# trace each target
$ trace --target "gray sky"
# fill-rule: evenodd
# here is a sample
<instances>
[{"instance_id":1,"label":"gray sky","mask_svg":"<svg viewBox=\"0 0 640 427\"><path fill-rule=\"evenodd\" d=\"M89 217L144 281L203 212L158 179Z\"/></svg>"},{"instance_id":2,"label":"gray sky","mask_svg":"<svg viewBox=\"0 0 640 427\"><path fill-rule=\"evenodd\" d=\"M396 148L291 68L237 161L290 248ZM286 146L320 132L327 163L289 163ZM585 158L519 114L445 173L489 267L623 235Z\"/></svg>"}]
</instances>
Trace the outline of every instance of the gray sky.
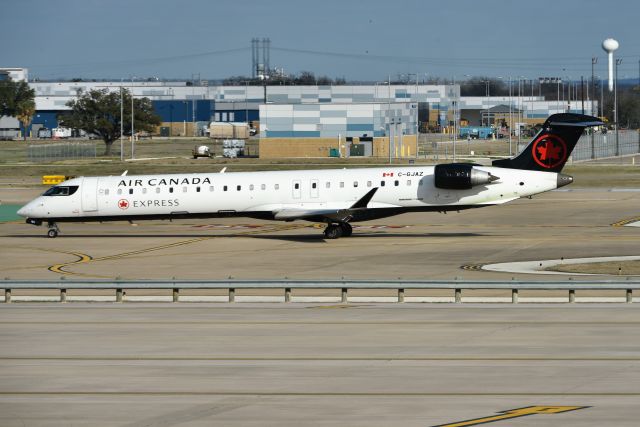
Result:
<instances>
[{"instance_id":1,"label":"gray sky","mask_svg":"<svg viewBox=\"0 0 640 427\"><path fill-rule=\"evenodd\" d=\"M591 74L591 56L599 57L596 74L606 74L606 57L600 46L604 38L615 37L622 45L616 55L624 58L618 77L637 78L640 55L640 2L632 0L610 0L605 2L592 0L447 0L433 1L407 0L385 1L325 0L321 1L287 0L208 0L3 0L0 18L1 67L28 67L32 78L126 78L131 77L188 78L199 72L203 78L221 78L233 75L251 75L250 40L254 37L270 37L272 46L271 65L281 67L291 74L310 69L318 74L360 80L384 80L387 74L410 73L461 79L466 75L513 76L532 78L543 76L579 77Z\"/></svg>"}]
</instances>

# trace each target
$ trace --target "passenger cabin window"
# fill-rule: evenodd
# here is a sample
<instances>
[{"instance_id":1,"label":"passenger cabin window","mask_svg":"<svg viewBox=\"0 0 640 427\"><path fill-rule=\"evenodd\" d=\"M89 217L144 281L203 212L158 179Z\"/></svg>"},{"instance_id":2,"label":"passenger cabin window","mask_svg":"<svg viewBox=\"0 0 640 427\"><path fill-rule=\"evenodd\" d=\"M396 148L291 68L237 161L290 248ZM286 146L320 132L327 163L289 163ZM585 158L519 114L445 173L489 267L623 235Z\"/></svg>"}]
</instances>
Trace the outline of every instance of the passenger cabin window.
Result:
<instances>
[{"instance_id":1,"label":"passenger cabin window","mask_svg":"<svg viewBox=\"0 0 640 427\"><path fill-rule=\"evenodd\" d=\"M212 192L214 191L214 186L209 186L209 191Z\"/></svg>"},{"instance_id":2,"label":"passenger cabin window","mask_svg":"<svg viewBox=\"0 0 640 427\"><path fill-rule=\"evenodd\" d=\"M371 187L372 186L372 182L371 181L367 181L367 187Z\"/></svg>"},{"instance_id":3,"label":"passenger cabin window","mask_svg":"<svg viewBox=\"0 0 640 427\"><path fill-rule=\"evenodd\" d=\"M49 188L44 194L43 192L43 196L68 196L73 194L77 191L78 187L79 186L56 186Z\"/></svg>"},{"instance_id":4,"label":"passenger cabin window","mask_svg":"<svg viewBox=\"0 0 640 427\"><path fill-rule=\"evenodd\" d=\"M356 181L354 181L353 185L354 187L358 187L358 182Z\"/></svg>"},{"instance_id":5,"label":"passenger cabin window","mask_svg":"<svg viewBox=\"0 0 640 427\"><path fill-rule=\"evenodd\" d=\"M279 188L279 184L275 184L274 187L275 190L278 190Z\"/></svg>"},{"instance_id":6,"label":"passenger cabin window","mask_svg":"<svg viewBox=\"0 0 640 427\"><path fill-rule=\"evenodd\" d=\"M118 195L121 195L122 193L122 189L118 189L117 192Z\"/></svg>"},{"instance_id":7,"label":"passenger cabin window","mask_svg":"<svg viewBox=\"0 0 640 427\"><path fill-rule=\"evenodd\" d=\"M130 193L128 194L133 194L133 188L130 188L128 192Z\"/></svg>"},{"instance_id":8,"label":"passenger cabin window","mask_svg":"<svg viewBox=\"0 0 640 427\"><path fill-rule=\"evenodd\" d=\"M159 194L161 190L160 187L156 187L156 189L155 189L157 194Z\"/></svg>"},{"instance_id":9,"label":"passenger cabin window","mask_svg":"<svg viewBox=\"0 0 640 427\"><path fill-rule=\"evenodd\" d=\"M200 192L201 191L201 187L197 186L196 188L196 192Z\"/></svg>"},{"instance_id":10,"label":"passenger cabin window","mask_svg":"<svg viewBox=\"0 0 640 427\"><path fill-rule=\"evenodd\" d=\"M294 187L295 189L299 189L300 187L299 183L295 183Z\"/></svg>"},{"instance_id":11,"label":"passenger cabin window","mask_svg":"<svg viewBox=\"0 0 640 427\"><path fill-rule=\"evenodd\" d=\"M239 185L237 185L237 191L241 191L241 186Z\"/></svg>"},{"instance_id":12,"label":"passenger cabin window","mask_svg":"<svg viewBox=\"0 0 640 427\"><path fill-rule=\"evenodd\" d=\"M397 180L395 180L394 183L395 186L399 186L399 181Z\"/></svg>"},{"instance_id":13,"label":"passenger cabin window","mask_svg":"<svg viewBox=\"0 0 640 427\"><path fill-rule=\"evenodd\" d=\"M312 184L312 188L315 189L317 188L317 183L313 182Z\"/></svg>"},{"instance_id":14,"label":"passenger cabin window","mask_svg":"<svg viewBox=\"0 0 640 427\"><path fill-rule=\"evenodd\" d=\"M339 185L340 188L344 188L344 182L340 182Z\"/></svg>"},{"instance_id":15,"label":"passenger cabin window","mask_svg":"<svg viewBox=\"0 0 640 427\"><path fill-rule=\"evenodd\" d=\"M184 187L183 188L183 193L186 193L188 189L186 186Z\"/></svg>"},{"instance_id":16,"label":"passenger cabin window","mask_svg":"<svg viewBox=\"0 0 640 427\"><path fill-rule=\"evenodd\" d=\"M147 192L147 188L143 188L142 191L143 194L146 194Z\"/></svg>"},{"instance_id":17,"label":"passenger cabin window","mask_svg":"<svg viewBox=\"0 0 640 427\"><path fill-rule=\"evenodd\" d=\"M266 190L266 185L265 184L261 184L261 190Z\"/></svg>"},{"instance_id":18,"label":"passenger cabin window","mask_svg":"<svg viewBox=\"0 0 640 427\"><path fill-rule=\"evenodd\" d=\"M385 185L385 181L381 181L380 184L381 187L384 187Z\"/></svg>"},{"instance_id":19,"label":"passenger cabin window","mask_svg":"<svg viewBox=\"0 0 640 427\"><path fill-rule=\"evenodd\" d=\"M225 193L228 189L229 188L225 185L224 187L223 185L223 191L225 191Z\"/></svg>"},{"instance_id":20,"label":"passenger cabin window","mask_svg":"<svg viewBox=\"0 0 640 427\"><path fill-rule=\"evenodd\" d=\"M252 191L254 190L254 186L252 183L249 187L249 190Z\"/></svg>"},{"instance_id":21,"label":"passenger cabin window","mask_svg":"<svg viewBox=\"0 0 640 427\"><path fill-rule=\"evenodd\" d=\"M328 190L330 187L330 182L326 182L326 185L325 185Z\"/></svg>"},{"instance_id":22,"label":"passenger cabin window","mask_svg":"<svg viewBox=\"0 0 640 427\"><path fill-rule=\"evenodd\" d=\"M109 195L109 189L105 189L104 193L105 195Z\"/></svg>"},{"instance_id":23,"label":"passenger cabin window","mask_svg":"<svg viewBox=\"0 0 640 427\"><path fill-rule=\"evenodd\" d=\"M411 180L407 180L407 185L410 186L411 184Z\"/></svg>"},{"instance_id":24,"label":"passenger cabin window","mask_svg":"<svg viewBox=\"0 0 640 427\"><path fill-rule=\"evenodd\" d=\"M173 188L171 187L169 187L169 192L172 193L173 193Z\"/></svg>"}]
</instances>

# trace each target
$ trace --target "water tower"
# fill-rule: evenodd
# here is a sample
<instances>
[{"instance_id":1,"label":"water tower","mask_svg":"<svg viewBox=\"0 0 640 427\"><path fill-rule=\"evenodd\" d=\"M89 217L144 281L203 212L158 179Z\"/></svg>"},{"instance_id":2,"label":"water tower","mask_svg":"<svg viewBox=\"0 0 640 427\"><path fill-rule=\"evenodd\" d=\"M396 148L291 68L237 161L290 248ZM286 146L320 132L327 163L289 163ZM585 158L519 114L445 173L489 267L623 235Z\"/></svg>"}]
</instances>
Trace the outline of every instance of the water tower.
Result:
<instances>
[{"instance_id":1,"label":"water tower","mask_svg":"<svg viewBox=\"0 0 640 427\"><path fill-rule=\"evenodd\" d=\"M611 93L614 88L613 65L613 52L619 48L619 43L615 39L609 38L604 40L602 44L602 48L607 52L608 56L608 88Z\"/></svg>"}]
</instances>

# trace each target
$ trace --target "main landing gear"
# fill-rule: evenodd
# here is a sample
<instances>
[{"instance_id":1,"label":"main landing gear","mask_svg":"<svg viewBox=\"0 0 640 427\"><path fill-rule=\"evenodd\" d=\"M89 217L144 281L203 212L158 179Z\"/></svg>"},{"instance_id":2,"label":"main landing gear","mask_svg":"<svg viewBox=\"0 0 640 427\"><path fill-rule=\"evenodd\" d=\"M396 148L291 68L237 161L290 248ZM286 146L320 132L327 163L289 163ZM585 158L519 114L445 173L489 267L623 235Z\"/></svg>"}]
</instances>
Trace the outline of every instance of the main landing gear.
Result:
<instances>
[{"instance_id":1,"label":"main landing gear","mask_svg":"<svg viewBox=\"0 0 640 427\"><path fill-rule=\"evenodd\" d=\"M352 228L350 224L345 222L337 223L328 224L324 231L325 238L330 239L336 239L342 237L350 237L352 234Z\"/></svg>"},{"instance_id":2,"label":"main landing gear","mask_svg":"<svg viewBox=\"0 0 640 427\"><path fill-rule=\"evenodd\" d=\"M47 233L48 237L50 238L54 238L58 236L60 230L55 222L49 222L48 225L49 229Z\"/></svg>"}]
</instances>

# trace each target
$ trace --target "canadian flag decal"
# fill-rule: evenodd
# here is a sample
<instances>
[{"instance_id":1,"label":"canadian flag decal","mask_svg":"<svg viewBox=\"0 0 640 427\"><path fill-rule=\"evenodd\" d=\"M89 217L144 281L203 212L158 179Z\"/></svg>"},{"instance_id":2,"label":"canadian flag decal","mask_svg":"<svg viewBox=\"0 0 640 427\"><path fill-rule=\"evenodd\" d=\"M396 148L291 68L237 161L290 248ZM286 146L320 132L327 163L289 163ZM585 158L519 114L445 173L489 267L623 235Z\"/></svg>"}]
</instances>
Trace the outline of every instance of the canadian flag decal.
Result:
<instances>
[{"instance_id":1,"label":"canadian flag decal","mask_svg":"<svg viewBox=\"0 0 640 427\"><path fill-rule=\"evenodd\" d=\"M383 175L381 176L386 177L393 177L394 175L394 173L393 172L389 173L383 172Z\"/></svg>"}]
</instances>

